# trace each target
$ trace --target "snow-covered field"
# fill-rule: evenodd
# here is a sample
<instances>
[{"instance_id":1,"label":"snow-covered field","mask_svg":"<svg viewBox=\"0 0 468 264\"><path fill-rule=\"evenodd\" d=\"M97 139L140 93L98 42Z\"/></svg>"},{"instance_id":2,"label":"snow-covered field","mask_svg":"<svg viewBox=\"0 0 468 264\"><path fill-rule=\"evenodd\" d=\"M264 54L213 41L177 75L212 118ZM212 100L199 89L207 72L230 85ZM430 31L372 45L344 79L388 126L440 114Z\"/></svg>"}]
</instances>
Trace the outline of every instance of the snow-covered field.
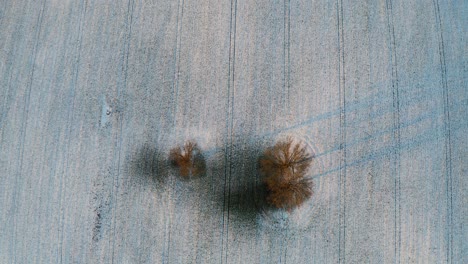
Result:
<instances>
[{"instance_id":1,"label":"snow-covered field","mask_svg":"<svg viewBox=\"0 0 468 264\"><path fill-rule=\"evenodd\" d=\"M467 47L466 43L467 5L465 1L421 0L291 0L277 1L255 0L76 1L68 0L0 1L0 263L468 263L467 203L468 131ZM315 156L309 176L314 180L313 197L301 207L290 213L263 208L257 162L264 150L286 135L304 141ZM184 181L168 163L168 150L190 138L198 142L206 161L206 173L201 177Z\"/></svg>"}]
</instances>

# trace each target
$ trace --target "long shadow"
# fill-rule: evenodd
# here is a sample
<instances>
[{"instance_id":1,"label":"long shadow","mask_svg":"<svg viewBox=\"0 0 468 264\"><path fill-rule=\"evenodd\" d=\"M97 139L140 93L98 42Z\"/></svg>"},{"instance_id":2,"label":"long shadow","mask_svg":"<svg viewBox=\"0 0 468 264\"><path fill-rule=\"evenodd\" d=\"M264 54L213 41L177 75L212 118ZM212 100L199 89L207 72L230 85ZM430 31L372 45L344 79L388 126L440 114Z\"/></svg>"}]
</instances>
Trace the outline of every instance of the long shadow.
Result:
<instances>
[{"instance_id":1,"label":"long shadow","mask_svg":"<svg viewBox=\"0 0 468 264\"><path fill-rule=\"evenodd\" d=\"M216 196L223 201L217 204L223 207L218 209L223 212L223 221L230 229L235 230L234 234L230 234L230 236L245 235L255 236L258 231L263 217L262 212L269 208L266 202L266 189L259 174L258 161L264 151L268 146L264 139L259 137L246 136L235 139L224 150L222 159L217 159L212 166L215 166L218 171L221 170L224 176L223 188L219 189L223 192Z\"/></svg>"},{"instance_id":2,"label":"long shadow","mask_svg":"<svg viewBox=\"0 0 468 264\"><path fill-rule=\"evenodd\" d=\"M165 154L161 152L154 146L148 144L144 144L143 146L138 149L134 157L129 161L130 163L129 168L134 182L143 185L147 185L156 186L156 188L165 188L168 180L169 172L170 167L167 161Z\"/></svg>"}]
</instances>

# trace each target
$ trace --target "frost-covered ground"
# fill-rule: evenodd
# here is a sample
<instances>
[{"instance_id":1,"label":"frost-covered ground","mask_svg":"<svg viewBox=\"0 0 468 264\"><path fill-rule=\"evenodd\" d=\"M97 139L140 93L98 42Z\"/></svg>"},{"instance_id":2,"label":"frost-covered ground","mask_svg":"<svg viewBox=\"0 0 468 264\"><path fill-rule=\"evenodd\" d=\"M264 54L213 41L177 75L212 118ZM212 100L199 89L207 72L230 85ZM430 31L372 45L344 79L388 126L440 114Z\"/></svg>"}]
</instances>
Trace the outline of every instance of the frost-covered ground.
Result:
<instances>
[{"instance_id":1,"label":"frost-covered ground","mask_svg":"<svg viewBox=\"0 0 468 264\"><path fill-rule=\"evenodd\" d=\"M467 6L464 1L418 0L335 1L195 0L137 1L12 0L0 2L0 263L468 263L467 204L468 91L466 83L466 44ZM310 175L314 181L314 196L304 206L290 213L263 208L256 160L277 139L289 135L306 142L315 155ZM182 181L167 164L168 149L188 139L196 140L205 155L207 170L202 178Z\"/></svg>"}]
</instances>

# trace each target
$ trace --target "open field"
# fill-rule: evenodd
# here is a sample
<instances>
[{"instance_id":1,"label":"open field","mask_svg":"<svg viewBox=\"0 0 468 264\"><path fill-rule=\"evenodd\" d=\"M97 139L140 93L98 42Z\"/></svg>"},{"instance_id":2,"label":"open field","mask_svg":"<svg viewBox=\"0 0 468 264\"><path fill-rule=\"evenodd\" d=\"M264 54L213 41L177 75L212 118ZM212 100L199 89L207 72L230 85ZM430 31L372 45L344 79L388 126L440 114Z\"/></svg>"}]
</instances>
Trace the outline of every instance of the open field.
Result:
<instances>
[{"instance_id":1,"label":"open field","mask_svg":"<svg viewBox=\"0 0 468 264\"><path fill-rule=\"evenodd\" d=\"M286 0L282 1L250 0L217 1L213 0L101 0L0 0L0 263L374 263L468 263L468 217L467 178L468 170L467 3L462 0ZM313 198L290 214L262 210L258 157L278 139L290 135L304 141L315 154L310 175L314 181ZM168 164L169 149L189 139L197 140L207 163L204 177L183 181Z\"/></svg>"}]
</instances>

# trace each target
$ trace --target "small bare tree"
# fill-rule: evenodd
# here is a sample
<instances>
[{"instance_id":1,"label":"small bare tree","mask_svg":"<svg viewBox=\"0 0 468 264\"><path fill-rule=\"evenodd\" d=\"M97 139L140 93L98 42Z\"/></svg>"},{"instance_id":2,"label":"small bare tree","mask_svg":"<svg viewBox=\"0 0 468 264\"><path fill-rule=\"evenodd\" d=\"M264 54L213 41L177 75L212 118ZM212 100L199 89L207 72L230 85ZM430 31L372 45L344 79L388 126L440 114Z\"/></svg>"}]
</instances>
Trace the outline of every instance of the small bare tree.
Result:
<instances>
[{"instance_id":1,"label":"small bare tree","mask_svg":"<svg viewBox=\"0 0 468 264\"><path fill-rule=\"evenodd\" d=\"M170 150L169 159L171 163L174 167L178 169L180 176L187 178L195 177L204 174L206 166L204 158L197 144L193 141L187 141L184 146L179 146L174 148Z\"/></svg>"}]
</instances>

